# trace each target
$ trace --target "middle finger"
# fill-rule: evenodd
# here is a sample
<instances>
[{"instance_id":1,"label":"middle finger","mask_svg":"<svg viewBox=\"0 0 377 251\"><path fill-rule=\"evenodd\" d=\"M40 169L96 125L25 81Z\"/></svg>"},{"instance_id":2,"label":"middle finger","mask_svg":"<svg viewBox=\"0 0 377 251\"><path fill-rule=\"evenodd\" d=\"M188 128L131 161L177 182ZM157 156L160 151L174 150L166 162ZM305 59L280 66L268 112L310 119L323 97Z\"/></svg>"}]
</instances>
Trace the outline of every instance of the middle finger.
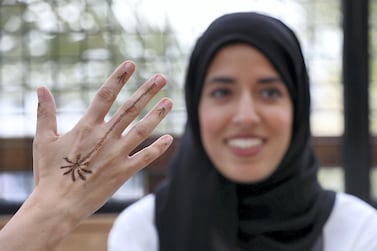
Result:
<instances>
[{"instance_id":1,"label":"middle finger","mask_svg":"<svg viewBox=\"0 0 377 251\"><path fill-rule=\"evenodd\" d=\"M126 61L119 66L117 68L105 82L97 92L95 97L90 106L84 118L88 118L90 122L91 121L102 123L106 114L107 114L118 94L124 85L131 76L135 69L135 64L131 61Z\"/></svg>"}]
</instances>

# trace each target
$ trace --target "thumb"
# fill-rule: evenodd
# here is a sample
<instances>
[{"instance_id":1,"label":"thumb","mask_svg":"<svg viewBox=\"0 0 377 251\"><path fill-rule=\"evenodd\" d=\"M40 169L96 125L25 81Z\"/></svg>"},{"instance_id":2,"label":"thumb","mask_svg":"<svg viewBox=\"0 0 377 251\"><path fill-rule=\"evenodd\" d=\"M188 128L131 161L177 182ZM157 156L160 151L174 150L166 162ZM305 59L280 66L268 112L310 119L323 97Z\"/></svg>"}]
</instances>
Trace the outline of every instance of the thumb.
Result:
<instances>
[{"instance_id":1,"label":"thumb","mask_svg":"<svg viewBox=\"0 0 377 251\"><path fill-rule=\"evenodd\" d=\"M43 142L52 136L56 136L57 134L56 110L55 101L53 96L47 87L40 87L37 89L38 101L37 120L36 133L35 137Z\"/></svg>"},{"instance_id":2,"label":"thumb","mask_svg":"<svg viewBox=\"0 0 377 251\"><path fill-rule=\"evenodd\" d=\"M49 90L45 87L39 87L37 90L38 101L37 118L36 132L33 143L33 163L34 181L35 185L38 185L39 181L38 156L35 155L41 149L39 149L41 145L44 145L44 143L50 141L51 137L57 135L56 111L55 102L53 97Z\"/></svg>"}]
</instances>

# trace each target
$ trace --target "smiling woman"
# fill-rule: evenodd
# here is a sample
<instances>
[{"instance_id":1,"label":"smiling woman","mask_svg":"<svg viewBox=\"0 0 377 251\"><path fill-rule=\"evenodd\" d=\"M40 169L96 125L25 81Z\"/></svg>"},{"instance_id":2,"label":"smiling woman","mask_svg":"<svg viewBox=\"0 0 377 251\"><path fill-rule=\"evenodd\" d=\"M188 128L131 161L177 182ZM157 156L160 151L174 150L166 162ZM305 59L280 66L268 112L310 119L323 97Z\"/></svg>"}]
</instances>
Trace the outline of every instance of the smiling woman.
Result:
<instances>
[{"instance_id":1,"label":"smiling woman","mask_svg":"<svg viewBox=\"0 0 377 251\"><path fill-rule=\"evenodd\" d=\"M309 80L300 44L294 32L280 20L268 15L252 12L237 12L221 16L213 21L196 42L189 61L185 85L185 97L188 116L186 127L177 152L170 162L168 177L155 191L128 208L119 216L109 236L109 250L121 250L125 247L135 251L174 250L251 250L330 251L377 250L377 210L353 196L324 189L317 180L319 163L311 142ZM349 217L356 214L359 218Z\"/></svg>"}]
</instances>

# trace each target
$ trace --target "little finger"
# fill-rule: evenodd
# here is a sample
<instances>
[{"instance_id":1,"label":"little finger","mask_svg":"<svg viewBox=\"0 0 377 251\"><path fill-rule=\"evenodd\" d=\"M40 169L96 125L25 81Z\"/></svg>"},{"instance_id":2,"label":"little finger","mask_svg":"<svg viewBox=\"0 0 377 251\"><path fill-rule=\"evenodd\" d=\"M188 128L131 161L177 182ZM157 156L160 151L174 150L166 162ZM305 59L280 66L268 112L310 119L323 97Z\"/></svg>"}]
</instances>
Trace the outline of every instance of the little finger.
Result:
<instances>
[{"instance_id":1,"label":"little finger","mask_svg":"<svg viewBox=\"0 0 377 251\"><path fill-rule=\"evenodd\" d=\"M155 141L150 145L142 149L131 156L128 157L127 173L131 172L131 175L142 169L147 166L163 154L169 147L173 141L173 137L170 135L163 135Z\"/></svg>"}]
</instances>

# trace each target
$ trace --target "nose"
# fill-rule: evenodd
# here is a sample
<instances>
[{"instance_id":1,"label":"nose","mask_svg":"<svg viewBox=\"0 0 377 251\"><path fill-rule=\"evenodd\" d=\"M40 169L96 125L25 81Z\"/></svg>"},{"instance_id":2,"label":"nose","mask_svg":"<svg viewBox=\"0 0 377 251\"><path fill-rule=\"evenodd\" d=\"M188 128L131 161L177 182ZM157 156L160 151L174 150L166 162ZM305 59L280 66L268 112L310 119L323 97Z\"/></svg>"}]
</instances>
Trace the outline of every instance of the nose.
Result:
<instances>
[{"instance_id":1,"label":"nose","mask_svg":"<svg viewBox=\"0 0 377 251\"><path fill-rule=\"evenodd\" d=\"M247 92L243 92L241 95L235 108L235 112L233 118L233 120L235 124L244 125L254 125L260 122L260 118L257 107L257 104L251 94Z\"/></svg>"}]
</instances>

